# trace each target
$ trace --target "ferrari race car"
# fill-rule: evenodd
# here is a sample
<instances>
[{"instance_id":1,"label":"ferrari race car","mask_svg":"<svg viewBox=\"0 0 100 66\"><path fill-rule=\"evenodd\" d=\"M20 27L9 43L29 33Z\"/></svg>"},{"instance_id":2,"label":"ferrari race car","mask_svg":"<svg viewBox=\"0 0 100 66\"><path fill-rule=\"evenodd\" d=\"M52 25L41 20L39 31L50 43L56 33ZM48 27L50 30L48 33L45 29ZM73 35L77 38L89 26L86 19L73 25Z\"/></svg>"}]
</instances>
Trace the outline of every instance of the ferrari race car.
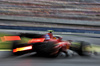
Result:
<instances>
[{"instance_id":1,"label":"ferrari race car","mask_svg":"<svg viewBox=\"0 0 100 66\"><path fill-rule=\"evenodd\" d=\"M48 57L56 57L62 52L66 54L67 57L68 55L68 51L66 50L70 50L75 52L81 56L91 56L92 53L91 48L91 44L87 42L82 41L78 41L74 42L71 40L62 40L62 37L60 36L55 36L51 35L51 38L49 33L44 35L45 34L35 34L23 33L19 35L18 35L16 39L14 40L16 41L13 41L12 46L12 51L14 55L20 55L25 54L31 52L36 52L37 54L38 55ZM22 43L22 37L29 38L28 42L26 43L23 41ZM21 39L19 40L15 40L17 39Z\"/></svg>"}]
</instances>

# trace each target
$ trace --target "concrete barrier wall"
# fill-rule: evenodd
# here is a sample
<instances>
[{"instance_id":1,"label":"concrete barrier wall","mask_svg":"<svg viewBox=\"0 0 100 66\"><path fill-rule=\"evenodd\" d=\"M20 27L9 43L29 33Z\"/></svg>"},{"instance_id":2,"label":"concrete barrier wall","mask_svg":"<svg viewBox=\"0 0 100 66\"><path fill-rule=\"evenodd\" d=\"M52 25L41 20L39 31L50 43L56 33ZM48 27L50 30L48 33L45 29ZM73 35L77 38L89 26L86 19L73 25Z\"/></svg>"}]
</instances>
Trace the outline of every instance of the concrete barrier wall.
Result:
<instances>
[{"instance_id":1,"label":"concrete barrier wall","mask_svg":"<svg viewBox=\"0 0 100 66\"><path fill-rule=\"evenodd\" d=\"M29 27L15 26L2 26L1 24L0 29L5 29L18 30L26 30L37 31L41 31L54 30L56 32L66 32L79 33L89 33L100 34L100 31L94 30L86 30L74 29L60 28L55 28L41 27Z\"/></svg>"},{"instance_id":2,"label":"concrete barrier wall","mask_svg":"<svg viewBox=\"0 0 100 66\"><path fill-rule=\"evenodd\" d=\"M84 25L89 25L100 26L100 21L86 21L78 20L74 20L62 19L58 19L50 18L36 17L26 17L12 16L7 16L1 15L0 18L1 19L14 20L20 20L27 21L31 22L29 21L34 22L42 22L49 23L53 23L66 24L71 24Z\"/></svg>"}]
</instances>

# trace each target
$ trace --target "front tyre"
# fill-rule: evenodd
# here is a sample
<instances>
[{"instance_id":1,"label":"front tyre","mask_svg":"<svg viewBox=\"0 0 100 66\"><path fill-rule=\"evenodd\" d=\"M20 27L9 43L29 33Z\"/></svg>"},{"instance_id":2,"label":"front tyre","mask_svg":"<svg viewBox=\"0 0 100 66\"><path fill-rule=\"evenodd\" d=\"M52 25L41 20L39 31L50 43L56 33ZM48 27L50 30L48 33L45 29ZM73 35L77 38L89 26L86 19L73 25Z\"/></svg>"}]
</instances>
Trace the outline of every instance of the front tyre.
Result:
<instances>
[{"instance_id":1,"label":"front tyre","mask_svg":"<svg viewBox=\"0 0 100 66\"><path fill-rule=\"evenodd\" d=\"M76 52L81 56L91 56L92 54L92 47L90 43L88 43L90 42L80 41L80 47L78 51Z\"/></svg>"}]
</instances>

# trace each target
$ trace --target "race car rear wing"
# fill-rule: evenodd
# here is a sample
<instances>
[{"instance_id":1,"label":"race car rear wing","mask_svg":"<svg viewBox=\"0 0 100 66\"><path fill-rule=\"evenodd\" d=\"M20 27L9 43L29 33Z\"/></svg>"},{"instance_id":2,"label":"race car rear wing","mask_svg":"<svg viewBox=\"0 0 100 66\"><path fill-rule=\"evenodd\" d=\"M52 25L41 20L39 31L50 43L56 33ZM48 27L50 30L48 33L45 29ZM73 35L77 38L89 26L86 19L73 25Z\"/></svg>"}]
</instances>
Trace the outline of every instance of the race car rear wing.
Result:
<instances>
[{"instance_id":1,"label":"race car rear wing","mask_svg":"<svg viewBox=\"0 0 100 66\"><path fill-rule=\"evenodd\" d=\"M0 37L0 38L2 42L9 41L21 40L22 39L18 36L2 36L4 37Z\"/></svg>"}]
</instances>

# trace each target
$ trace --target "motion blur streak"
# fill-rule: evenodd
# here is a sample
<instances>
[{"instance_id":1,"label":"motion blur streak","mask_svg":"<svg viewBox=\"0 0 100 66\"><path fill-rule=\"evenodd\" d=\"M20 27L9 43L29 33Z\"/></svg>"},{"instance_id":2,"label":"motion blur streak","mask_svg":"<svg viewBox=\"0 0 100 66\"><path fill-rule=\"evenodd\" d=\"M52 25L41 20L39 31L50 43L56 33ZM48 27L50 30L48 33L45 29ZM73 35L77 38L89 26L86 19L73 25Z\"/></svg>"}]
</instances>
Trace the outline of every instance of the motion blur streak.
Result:
<instances>
[{"instance_id":1,"label":"motion blur streak","mask_svg":"<svg viewBox=\"0 0 100 66\"><path fill-rule=\"evenodd\" d=\"M27 50L31 50L32 49L32 45L28 46L19 48L13 49L13 52L23 51Z\"/></svg>"},{"instance_id":2,"label":"motion blur streak","mask_svg":"<svg viewBox=\"0 0 100 66\"><path fill-rule=\"evenodd\" d=\"M31 43L42 42L46 39L44 38L38 38L30 40L29 41L28 43Z\"/></svg>"},{"instance_id":3,"label":"motion blur streak","mask_svg":"<svg viewBox=\"0 0 100 66\"><path fill-rule=\"evenodd\" d=\"M3 36L5 37L1 37L2 42L7 41L12 41L17 40L21 40L19 36Z\"/></svg>"}]
</instances>

